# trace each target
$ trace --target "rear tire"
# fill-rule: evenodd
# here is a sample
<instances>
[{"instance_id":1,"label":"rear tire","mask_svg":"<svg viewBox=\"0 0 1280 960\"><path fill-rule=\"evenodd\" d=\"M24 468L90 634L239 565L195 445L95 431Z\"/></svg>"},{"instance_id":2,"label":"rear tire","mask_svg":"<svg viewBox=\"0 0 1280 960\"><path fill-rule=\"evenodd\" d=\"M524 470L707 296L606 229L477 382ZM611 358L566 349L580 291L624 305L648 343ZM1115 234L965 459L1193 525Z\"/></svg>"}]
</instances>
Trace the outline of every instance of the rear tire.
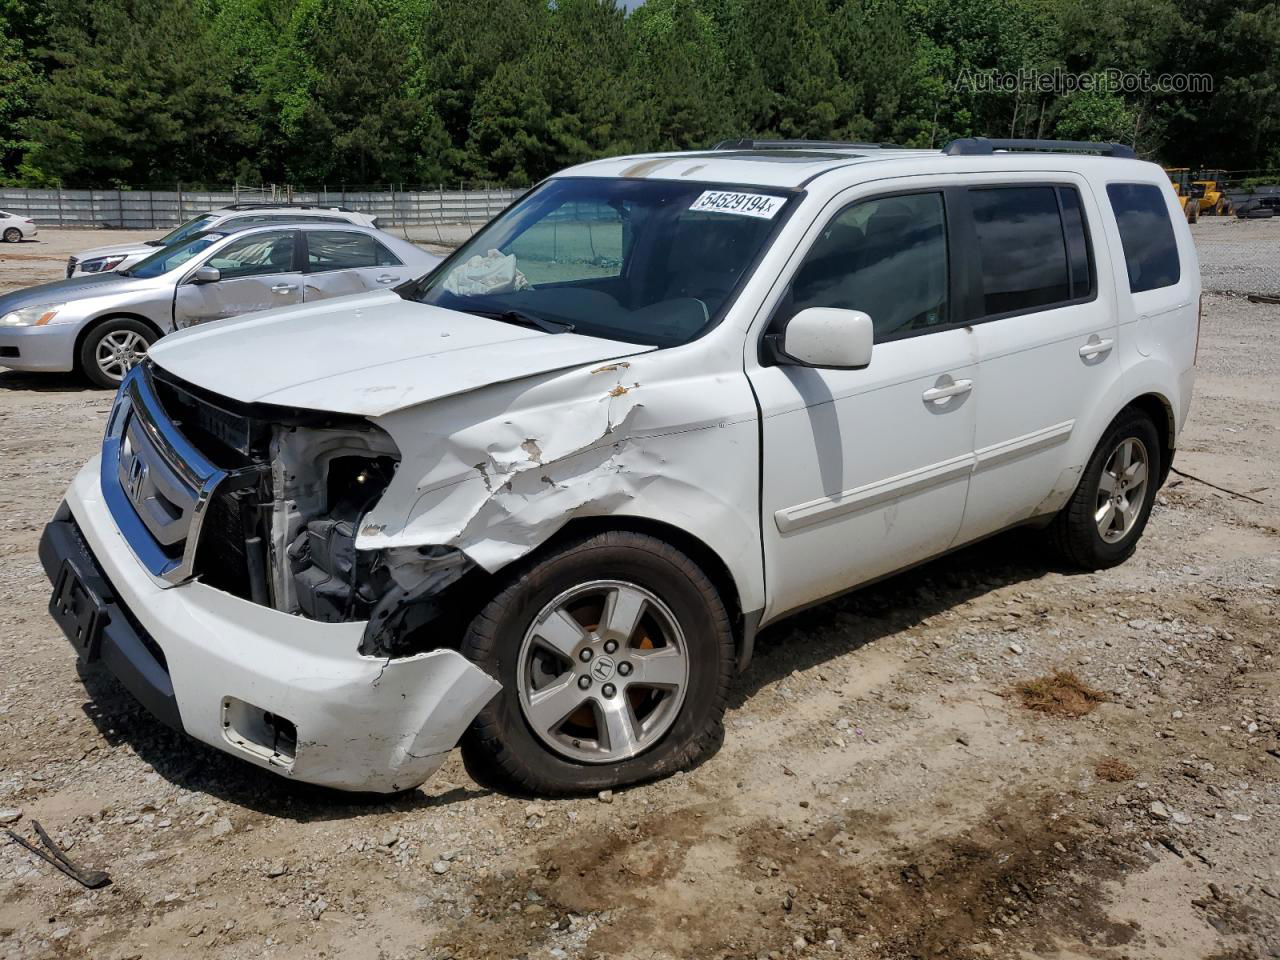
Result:
<instances>
[{"instance_id":1,"label":"rear tire","mask_svg":"<svg viewBox=\"0 0 1280 960\"><path fill-rule=\"evenodd\" d=\"M6 242L17 243L23 239L23 233L17 228L9 228L4 231L3 238Z\"/></svg>"},{"instance_id":2,"label":"rear tire","mask_svg":"<svg viewBox=\"0 0 1280 960\"><path fill-rule=\"evenodd\" d=\"M1148 521L1163 468L1160 438L1149 416L1140 410L1128 407L1111 423L1090 459L1074 495L1053 521L1050 532L1055 548L1069 564L1086 570L1106 569L1122 563L1132 555Z\"/></svg>"},{"instance_id":3,"label":"rear tire","mask_svg":"<svg viewBox=\"0 0 1280 960\"><path fill-rule=\"evenodd\" d=\"M707 575L683 553L653 536L616 530L564 545L515 574L472 621L461 643L460 652L503 684L502 689L479 713L461 742L465 766L480 782L545 795L579 794L654 779L695 765L715 753L723 739L722 721L734 666L734 640L725 607Z\"/></svg>"},{"instance_id":4,"label":"rear tire","mask_svg":"<svg viewBox=\"0 0 1280 960\"><path fill-rule=\"evenodd\" d=\"M129 370L144 358L146 351L159 337L151 327L139 321L127 318L114 318L103 322L91 330L80 346L77 362L80 372L97 386L109 389L116 389Z\"/></svg>"}]
</instances>

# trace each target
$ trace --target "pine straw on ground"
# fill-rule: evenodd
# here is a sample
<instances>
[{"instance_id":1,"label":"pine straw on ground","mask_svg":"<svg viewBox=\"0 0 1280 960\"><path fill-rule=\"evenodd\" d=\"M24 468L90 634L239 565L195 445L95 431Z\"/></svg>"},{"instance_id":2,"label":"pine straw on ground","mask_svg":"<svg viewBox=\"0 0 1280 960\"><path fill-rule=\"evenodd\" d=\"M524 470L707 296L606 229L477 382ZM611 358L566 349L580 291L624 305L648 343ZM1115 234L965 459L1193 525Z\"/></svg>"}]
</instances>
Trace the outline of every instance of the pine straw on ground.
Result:
<instances>
[{"instance_id":1,"label":"pine straw on ground","mask_svg":"<svg viewBox=\"0 0 1280 960\"><path fill-rule=\"evenodd\" d=\"M1098 778L1105 781L1116 783L1132 780L1136 777L1137 771L1133 766L1115 757L1108 756L1103 758L1096 764L1095 773Z\"/></svg>"},{"instance_id":2,"label":"pine straw on ground","mask_svg":"<svg viewBox=\"0 0 1280 960\"><path fill-rule=\"evenodd\" d=\"M1089 686L1072 671L1059 669L1052 674L1019 682L1014 689L1027 709L1062 717L1080 717L1089 713L1099 704L1107 699L1105 693Z\"/></svg>"}]
</instances>

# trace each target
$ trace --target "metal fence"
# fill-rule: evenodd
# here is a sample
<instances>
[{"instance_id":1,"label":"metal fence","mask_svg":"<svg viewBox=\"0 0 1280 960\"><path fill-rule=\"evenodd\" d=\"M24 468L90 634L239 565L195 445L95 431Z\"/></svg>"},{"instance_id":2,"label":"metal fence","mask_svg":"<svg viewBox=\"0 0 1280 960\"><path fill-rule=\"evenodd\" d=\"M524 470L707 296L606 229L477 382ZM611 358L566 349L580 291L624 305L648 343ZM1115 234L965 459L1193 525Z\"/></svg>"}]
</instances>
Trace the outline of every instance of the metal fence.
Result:
<instances>
[{"instance_id":1,"label":"metal fence","mask_svg":"<svg viewBox=\"0 0 1280 960\"><path fill-rule=\"evenodd\" d=\"M126 229L154 229L172 227L199 213L238 203L285 203L343 207L376 216L382 226L436 225L446 223L480 223L487 221L525 191L513 188L457 189L337 188L302 191L289 188L252 188L232 187L225 190L184 190L179 187L170 191L134 190L89 190L0 188L0 209L35 220L40 226L103 227Z\"/></svg>"}]
</instances>

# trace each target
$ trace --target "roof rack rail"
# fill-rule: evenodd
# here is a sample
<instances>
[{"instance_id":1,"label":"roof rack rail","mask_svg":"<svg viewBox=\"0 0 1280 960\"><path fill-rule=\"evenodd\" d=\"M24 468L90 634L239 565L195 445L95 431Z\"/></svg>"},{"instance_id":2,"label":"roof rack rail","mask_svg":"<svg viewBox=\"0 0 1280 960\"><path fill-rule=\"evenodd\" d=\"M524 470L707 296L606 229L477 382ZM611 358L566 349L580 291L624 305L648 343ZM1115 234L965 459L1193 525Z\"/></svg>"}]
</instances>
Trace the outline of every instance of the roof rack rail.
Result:
<instances>
[{"instance_id":1,"label":"roof rack rail","mask_svg":"<svg viewBox=\"0 0 1280 960\"><path fill-rule=\"evenodd\" d=\"M219 208L229 210L245 210L273 208L284 208L304 210L334 210L342 212L355 212L344 206L302 203L295 203L279 201L261 201L249 202L245 201L226 205Z\"/></svg>"},{"instance_id":2,"label":"roof rack rail","mask_svg":"<svg viewBox=\"0 0 1280 960\"><path fill-rule=\"evenodd\" d=\"M772 149L789 150L846 148L877 149L890 145L877 143L807 140L757 140L746 138L720 141L712 149L717 151L736 150L761 150Z\"/></svg>"},{"instance_id":3,"label":"roof rack rail","mask_svg":"<svg viewBox=\"0 0 1280 960\"><path fill-rule=\"evenodd\" d=\"M990 155L997 151L1027 151L1054 152L1058 151L1091 152L1110 157L1136 159L1136 153L1132 147L1121 143L1039 139L1021 139L972 137L952 140L943 149L943 153L949 155Z\"/></svg>"}]
</instances>

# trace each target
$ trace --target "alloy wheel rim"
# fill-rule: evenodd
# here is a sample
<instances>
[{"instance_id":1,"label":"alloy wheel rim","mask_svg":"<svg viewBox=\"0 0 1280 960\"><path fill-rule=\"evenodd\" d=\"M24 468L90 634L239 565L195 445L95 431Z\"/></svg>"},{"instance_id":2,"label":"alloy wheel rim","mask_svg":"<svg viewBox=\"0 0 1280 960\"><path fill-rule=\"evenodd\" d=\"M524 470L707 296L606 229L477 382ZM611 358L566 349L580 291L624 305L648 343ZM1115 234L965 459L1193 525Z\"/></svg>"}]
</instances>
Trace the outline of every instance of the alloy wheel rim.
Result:
<instances>
[{"instance_id":1,"label":"alloy wheel rim","mask_svg":"<svg viewBox=\"0 0 1280 960\"><path fill-rule=\"evenodd\" d=\"M102 373L112 380L121 381L131 368L145 357L148 345L146 339L136 331L122 330L109 333L100 340L96 349L96 362Z\"/></svg>"},{"instance_id":2,"label":"alloy wheel rim","mask_svg":"<svg viewBox=\"0 0 1280 960\"><path fill-rule=\"evenodd\" d=\"M1146 446L1136 436L1122 440L1108 459L1100 476L1095 509L1095 521L1100 536L1106 543L1117 543L1130 534L1136 525L1143 506L1149 476L1149 458Z\"/></svg>"},{"instance_id":3,"label":"alloy wheel rim","mask_svg":"<svg viewBox=\"0 0 1280 960\"><path fill-rule=\"evenodd\" d=\"M640 754L658 742L678 717L687 691L689 675L688 646L677 619L654 593L631 582L599 579L574 586L546 604L524 634L517 665L517 685L522 715L537 737L559 755L580 762L599 764L618 762Z\"/></svg>"},{"instance_id":4,"label":"alloy wheel rim","mask_svg":"<svg viewBox=\"0 0 1280 960\"><path fill-rule=\"evenodd\" d=\"M16 228L9 228L4 234L4 239L8 242L18 242L22 236L21 232Z\"/></svg>"}]
</instances>

